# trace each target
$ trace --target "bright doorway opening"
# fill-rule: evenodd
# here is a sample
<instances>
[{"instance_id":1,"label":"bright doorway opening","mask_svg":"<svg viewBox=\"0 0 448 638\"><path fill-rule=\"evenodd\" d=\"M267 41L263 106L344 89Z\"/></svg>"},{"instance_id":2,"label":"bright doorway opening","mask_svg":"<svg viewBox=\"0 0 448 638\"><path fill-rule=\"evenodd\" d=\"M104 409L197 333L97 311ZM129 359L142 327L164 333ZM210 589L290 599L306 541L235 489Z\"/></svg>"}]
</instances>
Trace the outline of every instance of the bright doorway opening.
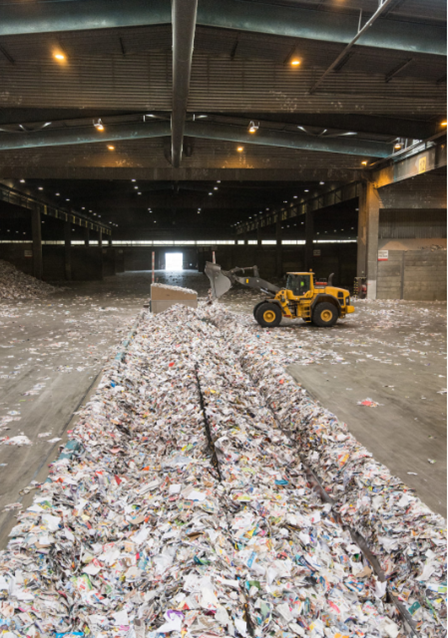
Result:
<instances>
[{"instance_id":1,"label":"bright doorway opening","mask_svg":"<svg viewBox=\"0 0 448 638\"><path fill-rule=\"evenodd\" d=\"M183 271L183 253L178 253L169 252L165 254L165 271Z\"/></svg>"}]
</instances>

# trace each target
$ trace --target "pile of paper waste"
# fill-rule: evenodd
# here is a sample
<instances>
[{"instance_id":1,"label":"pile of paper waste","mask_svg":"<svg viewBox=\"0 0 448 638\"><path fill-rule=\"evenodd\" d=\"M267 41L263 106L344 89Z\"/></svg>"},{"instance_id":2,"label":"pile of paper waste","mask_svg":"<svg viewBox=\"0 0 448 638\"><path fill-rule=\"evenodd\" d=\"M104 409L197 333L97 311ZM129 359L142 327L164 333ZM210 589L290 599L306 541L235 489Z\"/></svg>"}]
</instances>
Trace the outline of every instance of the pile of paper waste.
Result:
<instances>
[{"instance_id":1,"label":"pile of paper waste","mask_svg":"<svg viewBox=\"0 0 448 638\"><path fill-rule=\"evenodd\" d=\"M15 266L10 263L0 259L0 300L5 299L12 300L30 298L41 298L54 292L58 289L18 270Z\"/></svg>"},{"instance_id":2,"label":"pile of paper waste","mask_svg":"<svg viewBox=\"0 0 448 638\"><path fill-rule=\"evenodd\" d=\"M429 510L362 447L336 418L317 404L284 372L280 356L265 346L259 326L216 305L196 310L177 305L158 315L144 314L123 360L109 363L95 395L82 411L64 454L52 465L50 475L29 508L19 515L6 550L0 553L0 628L2 636L61 637L81 636L142 638L159 636L211 638L220 636L351 637L444 636L446 619L444 521ZM360 532L382 566L375 571L349 531ZM323 489L316 489L310 471L314 472Z\"/></svg>"},{"instance_id":3,"label":"pile of paper waste","mask_svg":"<svg viewBox=\"0 0 448 638\"><path fill-rule=\"evenodd\" d=\"M165 284L158 283L154 283L150 285L153 287L151 288L158 288L166 290L168 290L176 292L181 292L185 294L187 293L190 294L197 295L197 291L195 290L183 287Z\"/></svg>"}]
</instances>

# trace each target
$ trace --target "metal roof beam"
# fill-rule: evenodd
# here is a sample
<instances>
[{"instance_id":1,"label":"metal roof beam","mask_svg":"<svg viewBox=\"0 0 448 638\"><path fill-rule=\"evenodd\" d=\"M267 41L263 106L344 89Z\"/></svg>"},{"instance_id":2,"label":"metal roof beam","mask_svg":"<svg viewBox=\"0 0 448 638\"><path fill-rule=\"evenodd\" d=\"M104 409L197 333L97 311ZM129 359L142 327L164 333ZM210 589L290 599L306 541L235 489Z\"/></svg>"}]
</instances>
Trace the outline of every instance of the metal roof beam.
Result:
<instances>
[{"instance_id":1,"label":"metal roof beam","mask_svg":"<svg viewBox=\"0 0 448 638\"><path fill-rule=\"evenodd\" d=\"M174 167L179 168L182 157L184 131L188 101L196 22L198 0L172 0L172 10L173 64L173 84L171 130L171 160Z\"/></svg>"},{"instance_id":2,"label":"metal roof beam","mask_svg":"<svg viewBox=\"0 0 448 638\"><path fill-rule=\"evenodd\" d=\"M255 134L250 134L247 128L227 125L201 122L186 122L182 128L189 137L292 149L345 154L376 158L383 158L392 154L392 144L349 138L333 138L317 137L260 128ZM0 133L0 151L19 149L73 145L165 137L170 135L170 127L168 122L151 122L130 124L108 125L103 132L99 132L93 127L47 129L29 133Z\"/></svg>"},{"instance_id":3,"label":"metal roof beam","mask_svg":"<svg viewBox=\"0 0 448 638\"><path fill-rule=\"evenodd\" d=\"M171 23L170 0L101 0L78 1L65 2L14 3L0 6L0 36L139 26L147 26ZM340 11L327 11L227 0L201 0L196 22L201 25L243 31L348 44L358 32L358 17ZM444 26L428 25L395 19L379 18L357 41L356 45L446 56L446 31Z\"/></svg>"},{"instance_id":4,"label":"metal roof beam","mask_svg":"<svg viewBox=\"0 0 448 638\"><path fill-rule=\"evenodd\" d=\"M43 215L47 215L63 221L68 221L75 225L103 232L108 235L111 235L111 230L107 225L100 222L90 220L83 215L76 212L66 210L43 201L17 189L13 188L6 184L0 182L0 201L19 207L23 209L34 210L37 206Z\"/></svg>"},{"instance_id":5,"label":"metal roof beam","mask_svg":"<svg viewBox=\"0 0 448 638\"><path fill-rule=\"evenodd\" d=\"M447 149L446 138L444 138L438 143L424 142L415 149L414 153L407 155L405 152L400 159L393 161L391 159L389 165L381 168L378 166L373 167L373 182L376 188L380 188L422 175L438 169L446 168L447 164Z\"/></svg>"},{"instance_id":6,"label":"metal roof beam","mask_svg":"<svg viewBox=\"0 0 448 638\"><path fill-rule=\"evenodd\" d=\"M379 0L379 5L377 10L367 21L363 27L361 27L362 9L360 13L359 23L357 32L340 54L313 85L310 90L310 94L313 94L322 83L327 76L334 70L340 70L347 59L354 45L361 39L363 35L367 33L385 10L393 4L396 0Z\"/></svg>"},{"instance_id":7,"label":"metal roof beam","mask_svg":"<svg viewBox=\"0 0 448 638\"><path fill-rule=\"evenodd\" d=\"M225 125L194 122L187 122L185 126L185 134L191 137L210 139L284 148L321 152L338 153L368 157L384 158L392 153L392 144L377 142L344 138L333 138L313 137L270 130L260 129L254 134L249 133L247 128Z\"/></svg>"},{"instance_id":8,"label":"metal roof beam","mask_svg":"<svg viewBox=\"0 0 448 638\"><path fill-rule=\"evenodd\" d=\"M170 127L168 122L152 122L146 123L123 124L114 126L105 126L104 132L98 132L93 125L89 127L48 129L29 133L0 133L0 151L16 149L48 147L97 143L115 142L125 140L144 139L170 136Z\"/></svg>"}]
</instances>

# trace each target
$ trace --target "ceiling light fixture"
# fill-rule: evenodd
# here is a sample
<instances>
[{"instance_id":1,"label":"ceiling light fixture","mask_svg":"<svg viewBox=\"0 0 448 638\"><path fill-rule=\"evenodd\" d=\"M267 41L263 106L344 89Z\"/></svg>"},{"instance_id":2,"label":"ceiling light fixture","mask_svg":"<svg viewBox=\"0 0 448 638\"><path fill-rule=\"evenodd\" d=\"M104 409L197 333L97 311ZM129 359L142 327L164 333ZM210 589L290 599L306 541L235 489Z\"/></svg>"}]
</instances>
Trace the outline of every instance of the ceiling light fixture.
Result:
<instances>
[{"instance_id":1,"label":"ceiling light fixture","mask_svg":"<svg viewBox=\"0 0 448 638\"><path fill-rule=\"evenodd\" d=\"M249 125L249 130L248 128L250 134L256 133L256 132L259 128L259 122L257 125L253 122L255 121L251 121Z\"/></svg>"},{"instance_id":2,"label":"ceiling light fixture","mask_svg":"<svg viewBox=\"0 0 448 638\"><path fill-rule=\"evenodd\" d=\"M43 189L44 188L40 186L39 185L38 190L42 191Z\"/></svg>"},{"instance_id":3,"label":"ceiling light fixture","mask_svg":"<svg viewBox=\"0 0 448 638\"><path fill-rule=\"evenodd\" d=\"M443 121L442 123L441 121L441 126L446 127L447 127L448 122L447 121Z\"/></svg>"},{"instance_id":4,"label":"ceiling light fixture","mask_svg":"<svg viewBox=\"0 0 448 638\"><path fill-rule=\"evenodd\" d=\"M238 152L242 152L244 151L244 147L242 146L238 146L237 149Z\"/></svg>"},{"instance_id":5,"label":"ceiling light fixture","mask_svg":"<svg viewBox=\"0 0 448 638\"><path fill-rule=\"evenodd\" d=\"M94 121L94 126L96 129L97 130L102 132L103 130L104 132L104 126L102 122L101 118L97 118L99 119L96 121Z\"/></svg>"},{"instance_id":6,"label":"ceiling light fixture","mask_svg":"<svg viewBox=\"0 0 448 638\"><path fill-rule=\"evenodd\" d=\"M326 183L324 181L320 181L319 183L320 185L324 185Z\"/></svg>"},{"instance_id":7,"label":"ceiling light fixture","mask_svg":"<svg viewBox=\"0 0 448 638\"><path fill-rule=\"evenodd\" d=\"M396 150L400 150L402 148L402 144L398 142L394 145L394 149Z\"/></svg>"},{"instance_id":8,"label":"ceiling light fixture","mask_svg":"<svg viewBox=\"0 0 448 638\"><path fill-rule=\"evenodd\" d=\"M57 61L61 62L65 62L66 60L66 56L59 50L53 52L53 56Z\"/></svg>"},{"instance_id":9,"label":"ceiling light fixture","mask_svg":"<svg viewBox=\"0 0 448 638\"><path fill-rule=\"evenodd\" d=\"M26 180L22 179L21 178L20 183L25 183L25 181Z\"/></svg>"},{"instance_id":10,"label":"ceiling light fixture","mask_svg":"<svg viewBox=\"0 0 448 638\"><path fill-rule=\"evenodd\" d=\"M115 150L115 146L111 145L109 145L107 146L108 150L112 151Z\"/></svg>"},{"instance_id":11,"label":"ceiling light fixture","mask_svg":"<svg viewBox=\"0 0 448 638\"><path fill-rule=\"evenodd\" d=\"M366 161L362 161L362 164L363 166L367 166L368 162Z\"/></svg>"},{"instance_id":12,"label":"ceiling light fixture","mask_svg":"<svg viewBox=\"0 0 448 638\"><path fill-rule=\"evenodd\" d=\"M290 62L291 66L296 67L301 65L301 60L297 58L293 57Z\"/></svg>"},{"instance_id":13,"label":"ceiling light fixture","mask_svg":"<svg viewBox=\"0 0 448 638\"><path fill-rule=\"evenodd\" d=\"M305 189L304 191L305 193L309 193L309 189Z\"/></svg>"}]
</instances>

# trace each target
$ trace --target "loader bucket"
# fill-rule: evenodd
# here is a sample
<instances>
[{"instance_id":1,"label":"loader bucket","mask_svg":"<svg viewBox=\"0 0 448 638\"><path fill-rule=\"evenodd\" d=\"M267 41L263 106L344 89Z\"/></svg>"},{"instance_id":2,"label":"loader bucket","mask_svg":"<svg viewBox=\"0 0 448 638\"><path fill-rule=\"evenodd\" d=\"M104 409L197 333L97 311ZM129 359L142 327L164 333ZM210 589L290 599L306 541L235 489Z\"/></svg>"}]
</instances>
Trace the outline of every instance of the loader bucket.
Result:
<instances>
[{"instance_id":1,"label":"loader bucket","mask_svg":"<svg viewBox=\"0 0 448 638\"><path fill-rule=\"evenodd\" d=\"M231 288L232 284L231 280L223 273L221 271L221 266L212 263L207 261L204 272L210 280L212 295L215 299L220 297L224 294Z\"/></svg>"}]
</instances>

